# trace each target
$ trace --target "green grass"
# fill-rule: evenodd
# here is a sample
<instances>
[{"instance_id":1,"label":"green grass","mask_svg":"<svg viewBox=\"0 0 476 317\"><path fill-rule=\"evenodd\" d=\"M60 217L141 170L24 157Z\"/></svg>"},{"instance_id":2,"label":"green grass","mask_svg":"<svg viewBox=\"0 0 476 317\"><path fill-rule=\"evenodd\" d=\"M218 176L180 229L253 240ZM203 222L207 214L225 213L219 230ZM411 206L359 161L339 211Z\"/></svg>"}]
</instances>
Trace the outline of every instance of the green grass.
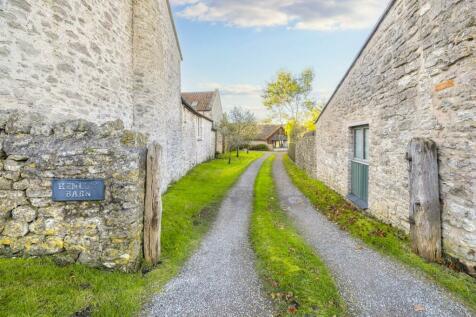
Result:
<instances>
[{"instance_id":1,"label":"green grass","mask_svg":"<svg viewBox=\"0 0 476 317\"><path fill-rule=\"evenodd\" d=\"M349 203L340 195L321 182L311 178L302 170L298 167L286 156L284 160L285 167L293 182L312 203L318 209L332 221L338 224L341 229L348 231L351 235L360 239L373 248L400 261L405 264L423 271L425 275L451 292L469 307L476 312L476 280L465 273L456 272L442 265L428 262L412 252L408 236L403 232L389 225L383 223L360 212Z\"/></svg>"},{"instance_id":2,"label":"green grass","mask_svg":"<svg viewBox=\"0 0 476 317\"><path fill-rule=\"evenodd\" d=\"M274 157L265 161L257 177L255 185L254 211L252 216L251 235L252 244L257 256L257 264L258 270L264 281L270 296L274 299L280 315L319 316L345 316L345 305L338 291L330 272L322 261L313 250L297 233L284 212L280 209L271 173L271 168Z\"/></svg>"},{"instance_id":3,"label":"green grass","mask_svg":"<svg viewBox=\"0 0 476 317\"><path fill-rule=\"evenodd\" d=\"M250 163L263 154L250 152L232 160L232 164L228 165L227 159L220 159L208 162L196 167L186 176L172 186L163 197L163 207L162 264L144 276L140 273L132 274L102 271L79 265L72 265L64 267L56 266L51 258L29 259L0 259L0 316L70 316L77 312L91 309L93 316L135 316L146 299L153 293L158 291L168 280L177 274L184 262L196 247L213 219L219 203L230 188Z\"/></svg>"}]
</instances>

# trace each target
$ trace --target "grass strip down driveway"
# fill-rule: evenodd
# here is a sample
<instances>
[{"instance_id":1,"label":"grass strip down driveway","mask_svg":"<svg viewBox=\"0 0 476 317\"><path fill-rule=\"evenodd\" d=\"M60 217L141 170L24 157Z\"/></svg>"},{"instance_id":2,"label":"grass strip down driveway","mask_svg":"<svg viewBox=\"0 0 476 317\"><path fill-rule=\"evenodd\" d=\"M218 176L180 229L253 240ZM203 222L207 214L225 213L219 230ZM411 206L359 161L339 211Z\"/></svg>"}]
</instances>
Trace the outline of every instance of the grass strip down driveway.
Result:
<instances>
[{"instance_id":1,"label":"grass strip down driveway","mask_svg":"<svg viewBox=\"0 0 476 317\"><path fill-rule=\"evenodd\" d=\"M279 315L330 316L344 316L346 311L344 302L339 293L336 285L328 269L316 253L299 235L284 212L280 209L279 202L273 181L271 169L274 156L265 161L256 179L255 188L254 208L250 232L252 244L257 256L257 263L258 273L262 276L267 291L275 301Z\"/></svg>"},{"instance_id":2,"label":"grass strip down driveway","mask_svg":"<svg viewBox=\"0 0 476 317\"><path fill-rule=\"evenodd\" d=\"M162 264L145 275L140 273L132 274L101 271L76 264L62 267L55 265L52 258L26 259L0 259L0 316L70 316L81 311L84 316L134 316L139 312L143 303L152 293L157 291L180 270L181 266L197 245L208 228L214 217L215 208L238 178L255 159L263 154L250 152L232 160L232 164L228 165L228 159L220 159L207 162L196 167L177 183L173 184L163 197L163 230L162 241L163 245Z\"/></svg>"},{"instance_id":3,"label":"grass strip down driveway","mask_svg":"<svg viewBox=\"0 0 476 317\"><path fill-rule=\"evenodd\" d=\"M408 235L401 231L364 214L350 204L339 194L328 187L322 182L311 178L286 155L284 159L284 165L292 181L296 186L311 202L318 210L342 229L347 231L353 236L361 240L374 249L384 254L392 257L409 266L424 272L426 276L448 290L474 311L476 311L476 280L465 273L456 272L442 265L428 262L412 252Z\"/></svg>"}]
</instances>

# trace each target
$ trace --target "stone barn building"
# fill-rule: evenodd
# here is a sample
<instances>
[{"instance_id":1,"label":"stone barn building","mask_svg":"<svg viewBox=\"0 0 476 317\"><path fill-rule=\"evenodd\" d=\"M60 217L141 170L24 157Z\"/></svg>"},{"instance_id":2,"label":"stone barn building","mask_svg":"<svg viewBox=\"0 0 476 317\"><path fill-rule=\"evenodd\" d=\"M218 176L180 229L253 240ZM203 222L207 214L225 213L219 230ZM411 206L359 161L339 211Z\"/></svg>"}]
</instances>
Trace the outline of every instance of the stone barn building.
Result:
<instances>
[{"instance_id":1,"label":"stone barn building","mask_svg":"<svg viewBox=\"0 0 476 317\"><path fill-rule=\"evenodd\" d=\"M413 137L431 138L437 144L439 169L439 187L442 210L442 236L444 253L462 261L471 273L476 273L476 80L476 1L429 1L397 0L392 2L327 104L316 124L315 145L306 150L316 151L316 166L308 168L315 171L314 176L357 203L370 214L401 229L409 231L409 166L406 157L407 146Z\"/></svg>"},{"instance_id":2,"label":"stone barn building","mask_svg":"<svg viewBox=\"0 0 476 317\"><path fill-rule=\"evenodd\" d=\"M160 196L172 181L177 180L196 164L215 157L215 132L211 120L181 101L181 51L168 0L71 0L53 1L17 0L0 2L0 256L26 256L59 255L70 261L97 267L130 271L137 269L143 256L156 262L160 253Z\"/></svg>"},{"instance_id":3,"label":"stone barn building","mask_svg":"<svg viewBox=\"0 0 476 317\"><path fill-rule=\"evenodd\" d=\"M203 115L212 120L214 130L218 128L220 124L223 119L223 111L219 89L214 91L206 92L186 92L182 93L182 98L190 105L199 113ZM216 146L216 153L224 153L225 145L225 141L222 135L217 131Z\"/></svg>"},{"instance_id":4,"label":"stone barn building","mask_svg":"<svg viewBox=\"0 0 476 317\"><path fill-rule=\"evenodd\" d=\"M213 120L197 111L186 100L182 98L183 110L183 139L186 156L185 160L190 165L186 166L187 170L198 164L207 160L213 159L215 155L217 131L214 127L214 123Z\"/></svg>"},{"instance_id":5,"label":"stone barn building","mask_svg":"<svg viewBox=\"0 0 476 317\"><path fill-rule=\"evenodd\" d=\"M140 1L120 0L90 1L73 0L48 2L42 1L23 0L19 1L0 1L0 38L8 40L0 42L0 108L38 112L55 121L77 118L100 124L107 121L119 119L124 122L125 127L148 135L151 142L156 141L162 146L163 159L161 171L164 191L170 182L179 179L186 171L186 167L194 165L187 161L188 148L184 148L182 131L183 117L181 98L181 66L182 56L168 0L150 0Z\"/></svg>"}]
</instances>

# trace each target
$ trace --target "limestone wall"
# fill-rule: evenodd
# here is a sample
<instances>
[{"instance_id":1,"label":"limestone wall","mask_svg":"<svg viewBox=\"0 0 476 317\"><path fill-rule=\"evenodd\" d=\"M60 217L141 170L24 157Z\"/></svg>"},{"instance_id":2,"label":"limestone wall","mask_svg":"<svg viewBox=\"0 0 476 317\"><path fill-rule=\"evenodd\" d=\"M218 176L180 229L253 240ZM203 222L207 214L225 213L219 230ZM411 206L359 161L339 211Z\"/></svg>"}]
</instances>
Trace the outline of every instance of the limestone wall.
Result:
<instances>
[{"instance_id":1,"label":"limestone wall","mask_svg":"<svg viewBox=\"0 0 476 317\"><path fill-rule=\"evenodd\" d=\"M43 113L52 119L59 121L68 118L81 118L96 122L120 119L130 128L133 120L132 93L132 6L130 0L107 0L101 1L83 0L50 1L42 0L17 0L13 1L0 1L0 108L30 110Z\"/></svg>"},{"instance_id":2,"label":"limestone wall","mask_svg":"<svg viewBox=\"0 0 476 317\"><path fill-rule=\"evenodd\" d=\"M181 77L181 54L175 35L173 23L169 14L169 8L166 0L134 0L134 34L133 38L134 82L134 129L149 134L151 140L156 140L161 144L163 152L162 165L167 167L162 169L163 191L170 182L178 179L184 173L183 169L188 163L180 160L183 144L182 128Z\"/></svg>"},{"instance_id":3,"label":"limestone wall","mask_svg":"<svg viewBox=\"0 0 476 317\"><path fill-rule=\"evenodd\" d=\"M214 158L215 150L215 133L212 129L212 122L200 117L196 113L183 106L183 122L182 131L184 139L183 140L183 161L187 163L183 170L184 174L193 167L203 162ZM199 124L201 118L202 130L202 137L199 136Z\"/></svg>"},{"instance_id":4,"label":"limestone wall","mask_svg":"<svg viewBox=\"0 0 476 317\"><path fill-rule=\"evenodd\" d=\"M214 123L214 128L218 129L223 119L224 114L223 113L223 109L221 101L220 93L218 92L217 91L216 97L214 101L212 113L212 119ZM223 135L219 132L217 130L216 137L216 152L220 153L224 153L225 152L224 145L224 139Z\"/></svg>"},{"instance_id":5,"label":"limestone wall","mask_svg":"<svg viewBox=\"0 0 476 317\"><path fill-rule=\"evenodd\" d=\"M476 97L474 90L476 83L476 28L475 21L476 3L472 1L431 1L397 0L342 84L317 123L316 143L317 147L317 177L345 196L350 190L349 162L352 155L352 139L350 127L362 124L370 124L369 212L377 217L402 229L409 230L408 213L409 200L408 183L408 168L405 154L407 145L412 137L429 137L437 143L439 158L440 188L443 212L443 240L445 252L462 260L470 270L476 271L476 137L475 133Z\"/></svg>"},{"instance_id":6,"label":"limestone wall","mask_svg":"<svg viewBox=\"0 0 476 317\"><path fill-rule=\"evenodd\" d=\"M297 140L295 144L295 163L300 167L306 171L311 177L316 177L316 163L317 165L316 156L316 142L314 133L311 133Z\"/></svg>"},{"instance_id":7,"label":"limestone wall","mask_svg":"<svg viewBox=\"0 0 476 317\"><path fill-rule=\"evenodd\" d=\"M121 121L108 122L100 126L81 120L76 120L53 124L36 114L17 113L10 115L0 111L0 256L31 256L54 255L62 261L83 263L89 266L128 271L136 270L142 257L142 240L144 203L146 138L142 135L125 130ZM53 202L52 197L52 182L53 178L96 179L105 179L105 200L96 202Z\"/></svg>"}]
</instances>

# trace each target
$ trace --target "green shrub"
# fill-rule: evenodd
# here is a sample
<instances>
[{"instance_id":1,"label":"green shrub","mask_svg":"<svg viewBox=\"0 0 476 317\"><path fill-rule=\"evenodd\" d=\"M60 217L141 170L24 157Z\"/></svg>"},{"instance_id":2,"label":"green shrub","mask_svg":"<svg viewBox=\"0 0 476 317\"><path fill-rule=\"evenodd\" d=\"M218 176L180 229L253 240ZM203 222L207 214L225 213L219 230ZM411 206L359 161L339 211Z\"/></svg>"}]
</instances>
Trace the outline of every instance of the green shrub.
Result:
<instances>
[{"instance_id":1,"label":"green shrub","mask_svg":"<svg viewBox=\"0 0 476 317\"><path fill-rule=\"evenodd\" d=\"M263 144L256 144L258 145L253 145L249 147L249 150L254 151L270 151L269 147L267 145Z\"/></svg>"}]
</instances>

